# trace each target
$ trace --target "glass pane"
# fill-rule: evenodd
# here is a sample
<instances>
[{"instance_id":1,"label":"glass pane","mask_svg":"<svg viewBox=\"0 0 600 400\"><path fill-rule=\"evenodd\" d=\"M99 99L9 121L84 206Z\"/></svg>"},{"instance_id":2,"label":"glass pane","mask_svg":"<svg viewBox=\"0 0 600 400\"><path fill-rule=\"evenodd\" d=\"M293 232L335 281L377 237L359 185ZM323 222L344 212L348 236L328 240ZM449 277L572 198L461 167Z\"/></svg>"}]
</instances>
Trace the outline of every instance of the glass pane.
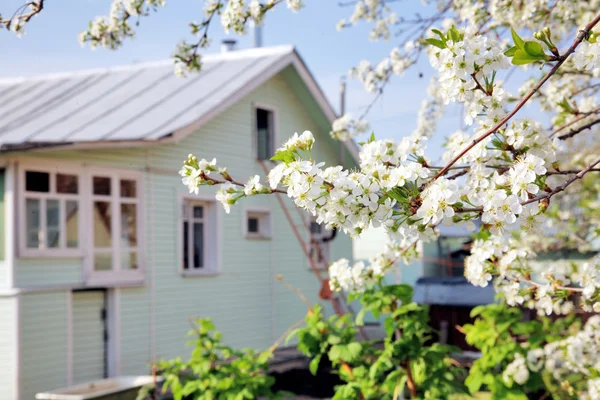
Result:
<instances>
[{"instance_id":1,"label":"glass pane","mask_svg":"<svg viewBox=\"0 0 600 400\"><path fill-rule=\"evenodd\" d=\"M78 178L76 175L58 174L56 176L56 193L78 194Z\"/></svg>"},{"instance_id":2,"label":"glass pane","mask_svg":"<svg viewBox=\"0 0 600 400\"><path fill-rule=\"evenodd\" d=\"M270 159L271 155L271 139L272 141L271 133L273 128L272 126L272 116L270 111L262 109L256 109L256 120L257 142L257 155L258 159L263 160Z\"/></svg>"},{"instance_id":3,"label":"glass pane","mask_svg":"<svg viewBox=\"0 0 600 400\"><path fill-rule=\"evenodd\" d=\"M98 201L93 202L93 216L94 238L94 246L97 248L102 248L111 247L112 243L111 237L112 233L111 216L111 206L110 202Z\"/></svg>"},{"instance_id":4,"label":"glass pane","mask_svg":"<svg viewBox=\"0 0 600 400\"><path fill-rule=\"evenodd\" d=\"M311 234L318 235L321 233L321 225L314 221L313 220L310 224L310 230Z\"/></svg>"},{"instance_id":5,"label":"glass pane","mask_svg":"<svg viewBox=\"0 0 600 400\"><path fill-rule=\"evenodd\" d=\"M111 179L108 177L93 177L93 194L98 195L110 195L111 193Z\"/></svg>"},{"instance_id":6,"label":"glass pane","mask_svg":"<svg viewBox=\"0 0 600 400\"><path fill-rule=\"evenodd\" d=\"M60 246L59 240L60 238L60 204L58 200L46 200L46 246L49 248L56 248Z\"/></svg>"},{"instance_id":7,"label":"glass pane","mask_svg":"<svg viewBox=\"0 0 600 400\"><path fill-rule=\"evenodd\" d=\"M105 271L112 270L112 254L110 253L96 253L94 256L94 270L99 271Z\"/></svg>"},{"instance_id":8,"label":"glass pane","mask_svg":"<svg viewBox=\"0 0 600 400\"><path fill-rule=\"evenodd\" d=\"M66 219L65 223L66 231L66 246L69 248L78 248L78 225L79 215L78 202L73 200L67 200L65 209L66 213L65 217Z\"/></svg>"},{"instance_id":9,"label":"glass pane","mask_svg":"<svg viewBox=\"0 0 600 400\"><path fill-rule=\"evenodd\" d=\"M133 270L138 269L137 256L137 252L126 252L121 255L121 269L124 270Z\"/></svg>"},{"instance_id":10,"label":"glass pane","mask_svg":"<svg viewBox=\"0 0 600 400\"><path fill-rule=\"evenodd\" d=\"M28 248L40 248L40 236L41 232L40 225L40 200L34 199L26 199L26 223L27 245Z\"/></svg>"},{"instance_id":11,"label":"glass pane","mask_svg":"<svg viewBox=\"0 0 600 400\"><path fill-rule=\"evenodd\" d=\"M251 233L258 233L259 231L259 219L255 217L252 217L248 218L248 232Z\"/></svg>"},{"instance_id":12,"label":"glass pane","mask_svg":"<svg viewBox=\"0 0 600 400\"><path fill-rule=\"evenodd\" d=\"M135 247L137 244L137 225L136 204L121 204L121 236L122 240L121 242L123 247Z\"/></svg>"},{"instance_id":13,"label":"glass pane","mask_svg":"<svg viewBox=\"0 0 600 400\"><path fill-rule=\"evenodd\" d=\"M187 221L183 221L183 252L182 256L183 258L183 266L184 270L189 268L189 264L188 259L189 261L188 252L188 243L189 239L188 230L189 226Z\"/></svg>"},{"instance_id":14,"label":"glass pane","mask_svg":"<svg viewBox=\"0 0 600 400\"><path fill-rule=\"evenodd\" d=\"M194 218L203 218L203 207L201 206L194 206L193 209L193 214Z\"/></svg>"},{"instance_id":15,"label":"glass pane","mask_svg":"<svg viewBox=\"0 0 600 400\"><path fill-rule=\"evenodd\" d=\"M204 241L203 228L203 223L194 223L193 227L194 229L194 236L193 240L194 250L194 268L200 268L204 267L204 246L203 239Z\"/></svg>"},{"instance_id":16,"label":"glass pane","mask_svg":"<svg viewBox=\"0 0 600 400\"><path fill-rule=\"evenodd\" d=\"M50 191L50 177L49 173L44 172L30 171L25 171L25 185L26 191L35 192L44 192L46 193Z\"/></svg>"},{"instance_id":17,"label":"glass pane","mask_svg":"<svg viewBox=\"0 0 600 400\"><path fill-rule=\"evenodd\" d=\"M120 182L120 196L126 198L135 198L136 196L136 182L133 180L127 180L121 179Z\"/></svg>"}]
</instances>

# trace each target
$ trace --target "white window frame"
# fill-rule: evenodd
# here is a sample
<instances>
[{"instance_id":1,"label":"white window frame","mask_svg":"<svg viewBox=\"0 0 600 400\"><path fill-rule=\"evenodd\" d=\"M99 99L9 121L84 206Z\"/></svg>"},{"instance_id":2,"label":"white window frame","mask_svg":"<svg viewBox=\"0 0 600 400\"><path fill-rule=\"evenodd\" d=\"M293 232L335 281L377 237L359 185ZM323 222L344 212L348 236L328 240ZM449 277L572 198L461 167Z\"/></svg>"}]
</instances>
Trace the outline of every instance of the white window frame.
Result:
<instances>
[{"instance_id":1,"label":"white window frame","mask_svg":"<svg viewBox=\"0 0 600 400\"><path fill-rule=\"evenodd\" d=\"M144 203L143 199L144 187L141 173L136 171L119 169L90 167L87 174L88 211L86 215L86 222L92 233L86 236L88 242L85 247L89 249L86 265L86 284L91 285L143 283L145 275L145 263L143 247L145 240L144 234L145 230L144 221ZM111 248L96 248L94 243L93 216L93 205L95 201L107 201L111 203ZM137 247L121 247L121 228L120 213L121 204L136 204L136 221ZM111 195L99 195L93 194L93 177L107 177L111 179ZM98 253L110 253L112 257L112 270L102 271L94 271L94 256ZM136 198L125 198L120 196L120 179L133 180L136 184ZM121 258L123 251L137 252L137 270L122 269Z\"/></svg>"},{"instance_id":2,"label":"white window frame","mask_svg":"<svg viewBox=\"0 0 600 400\"><path fill-rule=\"evenodd\" d=\"M262 109L268 111L272 113L273 127L272 143L272 147L271 151L273 156L278 145L278 133L279 129L278 116L278 110L276 106L270 104L260 103L254 103L252 109L253 133L253 152L254 156L258 161L258 135L256 114L258 109ZM263 161L271 161L269 160L260 160Z\"/></svg>"},{"instance_id":3,"label":"white window frame","mask_svg":"<svg viewBox=\"0 0 600 400\"><path fill-rule=\"evenodd\" d=\"M322 251L323 260L321 261L318 260L318 254L311 255L315 263L325 269L331 261L331 241L323 243L320 239L331 236L332 231L326 230L324 224L320 224L320 228L321 230L319 235L312 234L311 225L313 222L316 223L316 216L309 214L307 218L308 230L308 238L309 252L310 254L313 248L312 239L314 238L319 239L319 245L314 247Z\"/></svg>"},{"instance_id":4,"label":"white window frame","mask_svg":"<svg viewBox=\"0 0 600 400\"><path fill-rule=\"evenodd\" d=\"M272 221L270 209L263 207L248 207L244 209L242 224L243 236L247 239L257 239L261 240L270 239L272 236ZM251 217L255 217L259 219L259 232L248 232L248 219Z\"/></svg>"},{"instance_id":5,"label":"white window frame","mask_svg":"<svg viewBox=\"0 0 600 400\"><path fill-rule=\"evenodd\" d=\"M177 250L177 262L179 274L184 277L205 276L213 276L221 274L221 214L220 209L213 195L207 194L199 194L197 195L185 193L179 196L178 206L177 233L178 231ZM201 268L193 268L193 264L189 261L193 255L193 247L189 243L193 243L192 228L189 217L193 217L193 205L199 205L203 206L204 242L204 266ZM182 261L184 256L183 251L183 244L184 236L182 227L185 220L188 220L188 255L188 268L185 269Z\"/></svg>"},{"instance_id":6,"label":"white window frame","mask_svg":"<svg viewBox=\"0 0 600 400\"><path fill-rule=\"evenodd\" d=\"M82 234L85 220L85 192L86 188L84 175L80 169L72 165L60 163L47 163L32 161L27 161L18 165L17 172L17 185L18 201L17 223L19 258L56 258L83 257L85 245ZM42 247L36 248L27 247L27 232L26 199L35 199L40 201L40 225L42 232L40 240ZM59 230L59 248L46 248L46 209L45 205L47 200L59 200L60 213ZM78 202L78 246L73 248L66 247L66 226L64 218L66 210L66 204L67 200L74 200ZM49 192L26 192L26 171L43 172L49 174ZM78 179L78 194L56 193L56 174L76 175Z\"/></svg>"}]
</instances>

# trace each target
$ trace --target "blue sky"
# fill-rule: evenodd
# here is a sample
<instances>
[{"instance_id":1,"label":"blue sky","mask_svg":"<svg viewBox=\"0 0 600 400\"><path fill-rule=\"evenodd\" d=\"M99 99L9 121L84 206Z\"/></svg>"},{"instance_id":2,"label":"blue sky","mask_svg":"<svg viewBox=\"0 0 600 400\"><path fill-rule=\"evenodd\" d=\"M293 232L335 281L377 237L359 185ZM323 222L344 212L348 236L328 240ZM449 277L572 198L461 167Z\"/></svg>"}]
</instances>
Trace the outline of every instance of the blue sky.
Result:
<instances>
[{"instance_id":1,"label":"blue sky","mask_svg":"<svg viewBox=\"0 0 600 400\"><path fill-rule=\"evenodd\" d=\"M196 0L169 0L165 8L141 21L135 38L116 51L82 48L77 41L77 36L94 16L107 13L110 0L78 0L74 1L47 1L45 10L27 26L27 34L20 38L6 32L0 32L0 46L3 55L0 70L0 77L24 76L152 61L168 58L179 40L188 37L187 23L191 20L201 20L203 2ZM334 106L338 107L340 77L363 58L376 62L388 54L392 47L399 44L399 39L393 38L386 42L373 42L368 39L369 26L365 24L338 33L334 27L338 19L351 15L352 7L338 7L338 0L306 0L306 8L295 14L280 6L268 16L263 33L264 46L294 43ZM425 59L403 77L395 78L368 116L377 137L400 137L410 134L416 123L416 116L421 100L426 96L426 88L433 71ZM439 133L431 141L428 155L435 159L440 156L443 137L459 128L459 118L455 109L450 111L440 121ZM374 96L365 92L359 83L351 80L348 85L347 110L359 116ZM420 1L401 2L400 13L407 18L416 12L429 13ZM216 52L221 39L225 36L219 23L212 26L213 47L207 52ZM5 16L22 4L24 0L3 0L0 11ZM240 48L251 47L251 37L238 38Z\"/></svg>"}]
</instances>

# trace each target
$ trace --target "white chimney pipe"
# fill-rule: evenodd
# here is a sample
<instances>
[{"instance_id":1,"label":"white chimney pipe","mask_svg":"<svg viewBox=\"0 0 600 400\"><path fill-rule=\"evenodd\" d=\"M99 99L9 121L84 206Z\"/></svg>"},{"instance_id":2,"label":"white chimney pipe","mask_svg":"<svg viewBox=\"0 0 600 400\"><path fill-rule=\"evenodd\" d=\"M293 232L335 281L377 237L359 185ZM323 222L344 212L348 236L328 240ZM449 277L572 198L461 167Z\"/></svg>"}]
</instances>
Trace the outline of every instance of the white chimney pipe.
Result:
<instances>
[{"instance_id":1,"label":"white chimney pipe","mask_svg":"<svg viewBox=\"0 0 600 400\"><path fill-rule=\"evenodd\" d=\"M263 46L263 29L262 25L259 25L252 23L253 41L254 48L259 48Z\"/></svg>"},{"instance_id":2,"label":"white chimney pipe","mask_svg":"<svg viewBox=\"0 0 600 400\"><path fill-rule=\"evenodd\" d=\"M234 39L223 39L222 41L221 48L221 52L223 53L235 51L237 46L237 41Z\"/></svg>"}]
</instances>

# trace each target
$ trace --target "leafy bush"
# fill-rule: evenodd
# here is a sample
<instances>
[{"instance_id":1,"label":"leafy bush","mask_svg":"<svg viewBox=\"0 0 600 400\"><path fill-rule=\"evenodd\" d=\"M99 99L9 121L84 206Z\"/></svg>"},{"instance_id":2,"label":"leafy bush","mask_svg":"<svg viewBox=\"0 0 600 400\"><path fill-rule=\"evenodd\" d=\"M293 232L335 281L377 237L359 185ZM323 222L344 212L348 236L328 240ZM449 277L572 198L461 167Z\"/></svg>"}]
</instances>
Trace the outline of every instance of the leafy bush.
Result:
<instances>
[{"instance_id":1,"label":"leafy bush","mask_svg":"<svg viewBox=\"0 0 600 400\"><path fill-rule=\"evenodd\" d=\"M163 393L170 392L175 400L187 399L202 400L238 400L264 398L269 399L281 399L284 394L272 392L271 388L275 380L267 374L268 362L271 355L270 351L258 353L251 349L237 350L223 344L221 332L212 332L216 329L210 319L196 319L194 329L188 334L195 338L188 343L195 346L189 361L183 361L180 357L173 360L162 360L157 364L158 371L164 379L163 389L145 387L140 393L138 400L152 397L152 393L159 392Z\"/></svg>"}]
</instances>

